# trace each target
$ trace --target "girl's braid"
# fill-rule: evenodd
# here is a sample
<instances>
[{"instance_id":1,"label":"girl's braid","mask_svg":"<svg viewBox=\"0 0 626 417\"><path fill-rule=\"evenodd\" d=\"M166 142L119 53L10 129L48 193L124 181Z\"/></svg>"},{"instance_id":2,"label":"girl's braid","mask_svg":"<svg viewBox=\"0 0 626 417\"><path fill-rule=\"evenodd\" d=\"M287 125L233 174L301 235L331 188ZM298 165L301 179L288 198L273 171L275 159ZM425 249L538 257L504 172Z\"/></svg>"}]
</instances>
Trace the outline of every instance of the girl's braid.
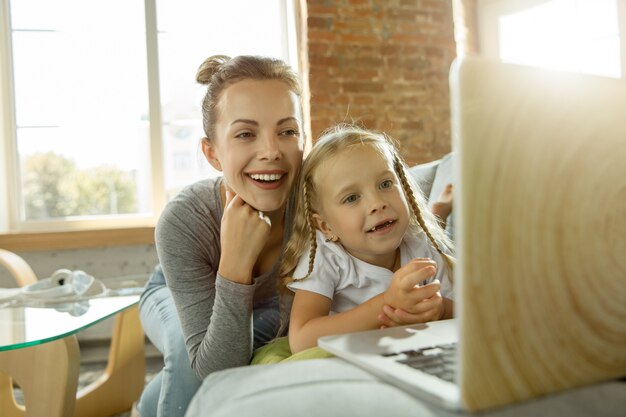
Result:
<instances>
[{"instance_id":1,"label":"girl's braid","mask_svg":"<svg viewBox=\"0 0 626 417\"><path fill-rule=\"evenodd\" d=\"M393 160L394 169L399 178L405 193L408 197L409 203L419 225L425 233L433 246L446 262L451 270L453 266L453 262L448 255L444 253L437 241L432 235L423 217L412 188L406 176L404 167L397 154L394 154L394 162Z\"/></svg>"},{"instance_id":2,"label":"girl's braid","mask_svg":"<svg viewBox=\"0 0 626 417\"><path fill-rule=\"evenodd\" d=\"M303 183L304 212L304 213L308 228L309 237L311 248L309 255L309 265L307 275L303 279L308 277L311 273L313 269L316 251L317 247L316 232L315 225L313 224L313 220L310 199L309 180L305 179Z\"/></svg>"}]
</instances>

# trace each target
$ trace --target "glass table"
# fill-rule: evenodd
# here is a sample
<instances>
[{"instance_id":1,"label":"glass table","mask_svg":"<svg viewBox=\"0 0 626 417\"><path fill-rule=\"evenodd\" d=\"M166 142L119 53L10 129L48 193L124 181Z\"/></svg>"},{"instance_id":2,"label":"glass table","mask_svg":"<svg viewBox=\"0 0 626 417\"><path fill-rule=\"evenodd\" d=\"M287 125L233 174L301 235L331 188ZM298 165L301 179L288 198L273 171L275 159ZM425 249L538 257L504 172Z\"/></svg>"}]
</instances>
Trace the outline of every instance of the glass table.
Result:
<instances>
[{"instance_id":1,"label":"glass table","mask_svg":"<svg viewBox=\"0 0 626 417\"><path fill-rule=\"evenodd\" d=\"M0 415L9 417L26 415L39 416L108 416L128 410L143 390L145 369L144 354L144 336L139 320L137 306L139 295L100 297L71 303L51 304L41 307L0 307ZM115 321L107 366L103 377L76 393L80 363L80 355L76 336L78 332L110 317L115 317ZM15 403L10 376L23 389L25 410Z\"/></svg>"}]
</instances>

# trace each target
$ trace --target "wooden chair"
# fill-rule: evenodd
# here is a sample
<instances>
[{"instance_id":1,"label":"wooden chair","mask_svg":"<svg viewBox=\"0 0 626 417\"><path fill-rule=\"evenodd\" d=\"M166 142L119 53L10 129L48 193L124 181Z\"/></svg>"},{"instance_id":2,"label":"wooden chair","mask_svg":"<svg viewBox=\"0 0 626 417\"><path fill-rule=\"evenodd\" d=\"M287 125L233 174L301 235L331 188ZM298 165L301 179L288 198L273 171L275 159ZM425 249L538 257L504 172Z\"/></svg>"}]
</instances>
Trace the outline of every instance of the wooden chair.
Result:
<instances>
[{"instance_id":1,"label":"wooden chair","mask_svg":"<svg viewBox=\"0 0 626 417\"><path fill-rule=\"evenodd\" d=\"M116 315L107 364L104 374L96 381L76 393L76 388L80 358L76 337L73 336L36 346L4 352L0 366L0 415L4 417L23 417L27 415L37 415L72 417L106 417L129 410L140 395L144 386L145 369L144 346L144 334L139 319L138 310L136 306ZM10 272L20 287L36 282L38 278L26 261L14 253L0 249L0 264ZM12 377L25 391L30 390L41 392L44 386L51 391L45 404L29 404L27 410L15 402ZM66 405L73 399L64 397L69 393L76 398L74 410L68 414ZM55 369L63 369L68 378L59 378ZM55 379L54 384L45 384L47 378ZM67 362L58 358L70 358ZM41 373L41 367L45 367L45 372Z\"/></svg>"}]
</instances>

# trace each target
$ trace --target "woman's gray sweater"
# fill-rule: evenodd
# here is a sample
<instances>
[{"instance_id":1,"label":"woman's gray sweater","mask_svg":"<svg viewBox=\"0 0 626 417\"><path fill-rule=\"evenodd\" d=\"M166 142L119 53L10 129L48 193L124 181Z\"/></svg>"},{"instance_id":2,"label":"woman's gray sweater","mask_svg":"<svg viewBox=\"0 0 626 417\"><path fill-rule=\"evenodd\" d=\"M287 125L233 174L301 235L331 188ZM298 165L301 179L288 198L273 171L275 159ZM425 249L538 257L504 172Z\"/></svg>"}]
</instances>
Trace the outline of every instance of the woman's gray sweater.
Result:
<instances>
[{"instance_id":1,"label":"woman's gray sweater","mask_svg":"<svg viewBox=\"0 0 626 417\"><path fill-rule=\"evenodd\" d=\"M220 259L220 230L223 211L220 190L223 176L197 182L185 188L165 207L156 227L156 247L168 286L172 293L181 324L192 367L197 375L202 378L215 371L249 364L251 358L253 341L252 317L254 305L276 295L278 269L276 264L269 272L254 278L252 285L239 284L221 277L217 272Z\"/></svg>"}]
</instances>

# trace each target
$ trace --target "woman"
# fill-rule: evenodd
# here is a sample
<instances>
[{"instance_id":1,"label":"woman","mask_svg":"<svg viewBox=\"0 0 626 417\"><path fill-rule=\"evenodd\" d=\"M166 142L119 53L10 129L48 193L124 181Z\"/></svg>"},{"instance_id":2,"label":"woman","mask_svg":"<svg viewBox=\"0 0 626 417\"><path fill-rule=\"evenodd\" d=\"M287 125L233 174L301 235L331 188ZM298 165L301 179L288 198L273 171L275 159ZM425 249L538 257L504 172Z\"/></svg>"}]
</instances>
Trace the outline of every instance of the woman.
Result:
<instances>
[{"instance_id":1,"label":"woman","mask_svg":"<svg viewBox=\"0 0 626 417\"><path fill-rule=\"evenodd\" d=\"M209 163L224 175L217 178L200 181L185 188L165 208L156 227L156 246L161 265L152 276L140 303L141 320L147 335L164 354L164 370L146 388L138 405L141 416L182 416L204 377L215 371L248 364L253 350L275 337L280 324L279 306L277 293L278 261L285 236L286 202L301 165L304 140L302 121L301 91L297 75L282 61L263 57L241 56L231 59L225 56L214 56L207 59L198 70L197 81L208 86L202 107L205 138L202 139L202 151Z\"/></svg>"}]
</instances>

